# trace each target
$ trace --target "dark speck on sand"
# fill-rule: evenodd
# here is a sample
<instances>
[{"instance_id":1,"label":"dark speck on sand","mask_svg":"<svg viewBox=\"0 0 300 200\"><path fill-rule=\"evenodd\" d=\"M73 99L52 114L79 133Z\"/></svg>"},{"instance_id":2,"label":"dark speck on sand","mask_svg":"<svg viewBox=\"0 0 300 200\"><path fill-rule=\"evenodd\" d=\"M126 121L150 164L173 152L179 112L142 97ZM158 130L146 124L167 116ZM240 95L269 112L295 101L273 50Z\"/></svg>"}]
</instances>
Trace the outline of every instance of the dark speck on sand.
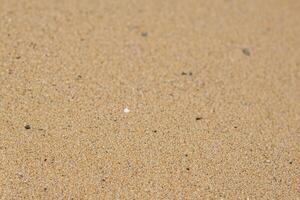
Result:
<instances>
[{"instance_id":1,"label":"dark speck on sand","mask_svg":"<svg viewBox=\"0 0 300 200\"><path fill-rule=\"evenodd\" d=\"M27 124L27 125L24 126L26 130L27 129L31 129L31 126Z\"/></svg>"},{"instance_id":2,"label":"dark speck on sand","mask_svg":"<svg viewBox=\"0 0 300 200\"><path fill-rule=\"evenodd\" d=\"M249 56L251 55L251 53L249 49L247 48L243 48L242 51L244 55Z\"/></svg>"},{"instance_id":3,"label":"dark speck on sand","mask_svg":"<svg viewBox=\"0 0 300 200\"><path fill-rule=\"evenodd\" d=\"M143 32L140 34L144 37L147 37L148 36L148 32Z\"/></svg>"}]
</instances>

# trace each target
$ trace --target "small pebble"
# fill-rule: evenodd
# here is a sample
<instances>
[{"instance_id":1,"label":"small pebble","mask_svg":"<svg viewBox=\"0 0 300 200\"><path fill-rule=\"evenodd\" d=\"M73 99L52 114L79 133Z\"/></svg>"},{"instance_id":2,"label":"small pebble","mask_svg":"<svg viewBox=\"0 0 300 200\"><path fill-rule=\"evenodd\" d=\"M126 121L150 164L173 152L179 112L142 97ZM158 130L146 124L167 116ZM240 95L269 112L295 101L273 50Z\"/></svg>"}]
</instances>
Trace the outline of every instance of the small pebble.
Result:
<instances>
[{"instance_id":1,"label":"small pebble","mask_svg":"<svg viewBox=\"0 0 300 200\"><path fill-rule=\"evenodd\" d=\"M25 129L31 129L31 126L27 124L26 126L25 124Z\"/></svg>"},{"instance_id":2,"label":"small pebble","mask_svg":"<svg viewBox=\"0 0 300 200\"><path fill-rule=\"evenodd\" d=\"M243 48L242 51L244 55L249 56L251 55L250 50L247 48Z\"/></svg>"},{"instance_id":3,"label":"small pebble","mask_svg":"<svg viewBox=\"0 0 300 200\"><path fill-rule=\"evenodd\" d=\"M140 34L144 37L147 37L148 36L148 32L144 32Z\"/></svg>"},{"instance_id":4,"label":"small pebble","mask_svg":"<svg viewBox=\"0 0 300 200\"><path fill-rule=\"evenodd\" d=\"M186 72L182 72L181 75L187 75L187 73Z\"/></svg>"},{"instance_id":5,"label":"small pebble","mask_svg":"<svg viewBox=\"0 0 300 200\"><path fill-rule=\"evenodd\" d=\"M194 74L191 72L186 73L188 72L183 72L180 74L185 76L186 75L192 76Z\"/></svg>"}]
</instances>

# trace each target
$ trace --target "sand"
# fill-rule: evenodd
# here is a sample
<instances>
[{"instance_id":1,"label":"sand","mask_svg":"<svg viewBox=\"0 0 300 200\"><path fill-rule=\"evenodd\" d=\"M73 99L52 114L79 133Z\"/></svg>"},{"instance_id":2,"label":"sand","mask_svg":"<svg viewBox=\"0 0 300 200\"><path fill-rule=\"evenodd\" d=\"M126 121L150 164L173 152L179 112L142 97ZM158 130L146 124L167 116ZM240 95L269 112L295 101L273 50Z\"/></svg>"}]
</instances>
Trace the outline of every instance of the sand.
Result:
<instances>
[{"instance_id":1,"label":"sand","mask_svg":"<svg viewBox=\"0 0 300 200\"><path fill-rule=\"evenodd\" d=\"M144 199L281 199L300 200L300 0L157 0L148 1L136 0L68 0L0 0L0 199L6 200L19 199L121 199L137 200Z\"/></svg>"}]
</instances>

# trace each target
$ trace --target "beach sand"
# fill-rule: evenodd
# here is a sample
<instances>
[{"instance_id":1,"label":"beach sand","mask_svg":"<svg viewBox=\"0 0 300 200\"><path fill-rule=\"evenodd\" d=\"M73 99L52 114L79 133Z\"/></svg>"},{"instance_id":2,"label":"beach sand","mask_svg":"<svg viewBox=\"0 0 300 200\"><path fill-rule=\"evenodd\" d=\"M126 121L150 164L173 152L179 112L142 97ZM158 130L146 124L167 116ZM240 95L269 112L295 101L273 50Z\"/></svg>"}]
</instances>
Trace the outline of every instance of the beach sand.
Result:
<instances>
[{"instance_id":1,"label":"beach sand","mask_svg":"<svg viewBox=\"0 0 300 200\"><path fill-rule=\"evenodd\" d=\"M144 199L247 199L300 199L300 1L296 0L163 0L144 1L140 0L62 0L0 0L0 199L6 200L33 199L121 199L137 200Z\"/></svg>"}]
</instances>

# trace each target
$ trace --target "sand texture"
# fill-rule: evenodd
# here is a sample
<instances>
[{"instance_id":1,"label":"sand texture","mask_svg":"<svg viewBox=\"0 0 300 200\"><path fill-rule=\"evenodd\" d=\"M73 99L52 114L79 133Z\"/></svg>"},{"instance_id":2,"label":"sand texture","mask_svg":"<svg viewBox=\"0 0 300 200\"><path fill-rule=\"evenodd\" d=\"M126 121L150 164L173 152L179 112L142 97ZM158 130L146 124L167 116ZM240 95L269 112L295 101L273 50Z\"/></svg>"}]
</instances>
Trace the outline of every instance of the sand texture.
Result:
<instances>
[{"instance_id":1,"label":"sand texture","mask_svg":"<svg viewBox=\"0 0 300 200\"><path fill-rule=\"evenodd\" d=\"M209 199L226 200L255 200L300 200L300 0L80 0L0 0L0 200L111 200L195 200Z\"/></svg>"}]
</instances>

